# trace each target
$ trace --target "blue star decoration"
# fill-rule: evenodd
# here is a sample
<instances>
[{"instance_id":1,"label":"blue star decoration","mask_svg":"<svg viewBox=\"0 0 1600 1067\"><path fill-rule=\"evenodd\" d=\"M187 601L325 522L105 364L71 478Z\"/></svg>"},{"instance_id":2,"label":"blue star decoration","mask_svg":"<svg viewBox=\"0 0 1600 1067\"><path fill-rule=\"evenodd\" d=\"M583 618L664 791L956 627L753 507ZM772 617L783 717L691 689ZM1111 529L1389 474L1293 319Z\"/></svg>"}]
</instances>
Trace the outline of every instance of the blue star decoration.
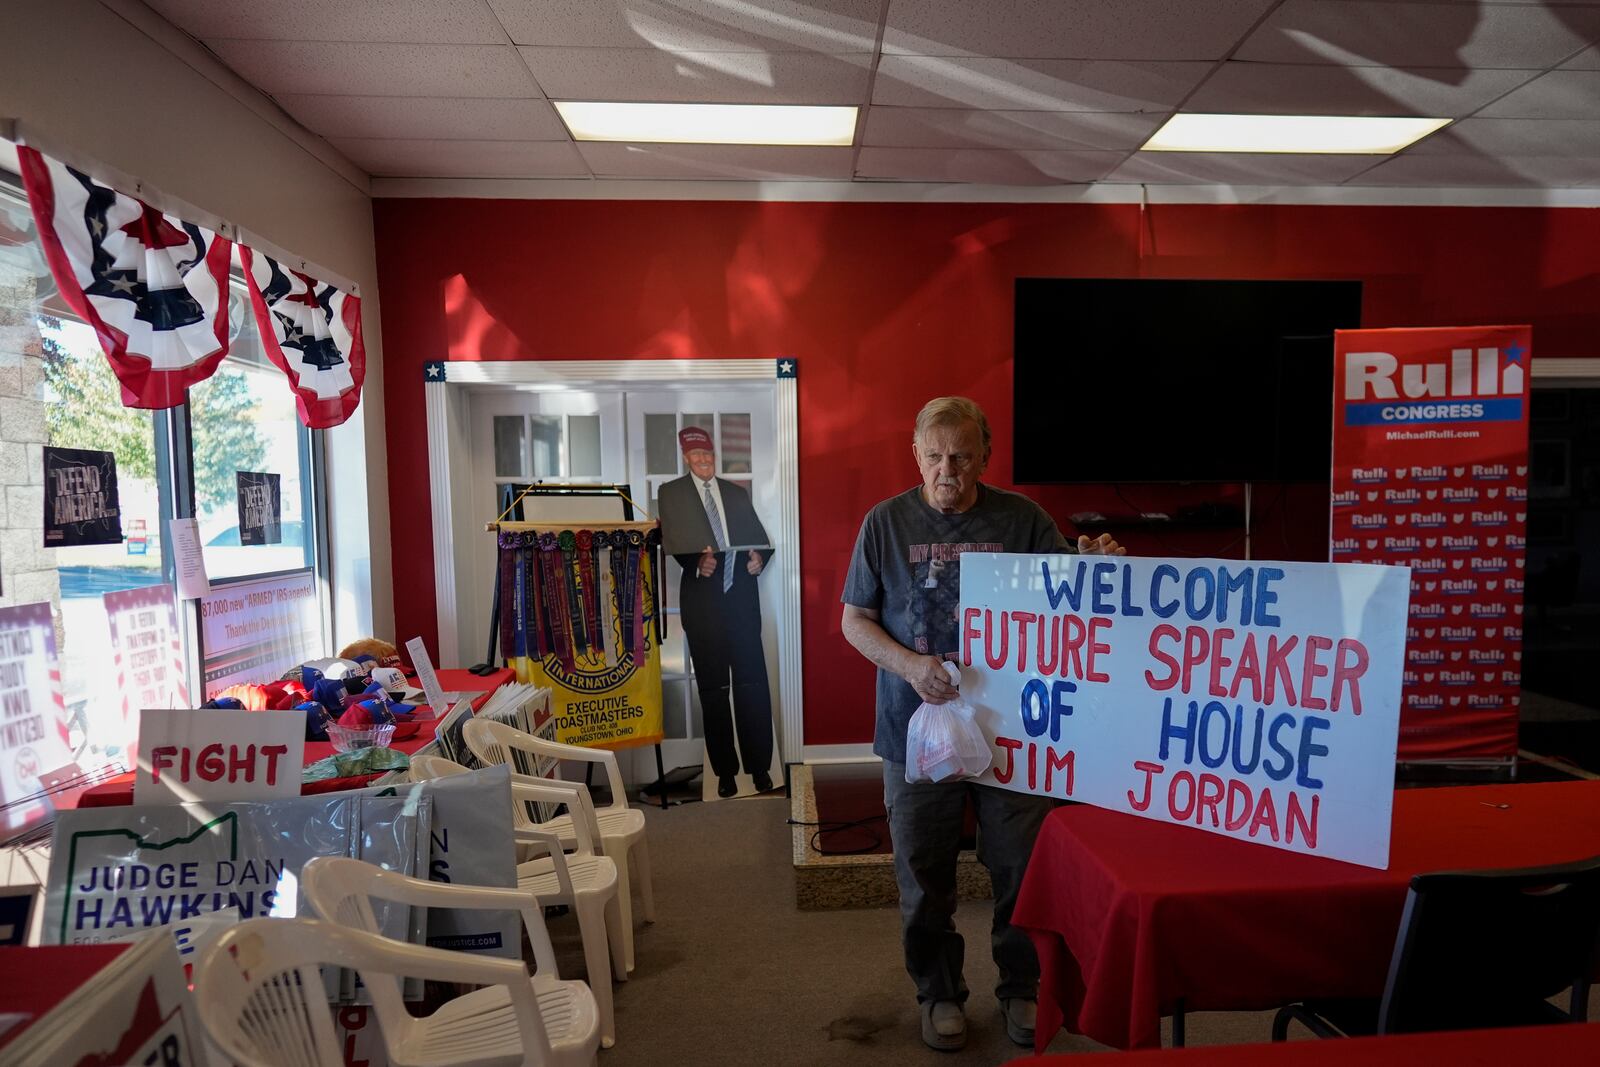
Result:
<instances>
[{"instance_id":1,"label":"blue star decoration","mask_svg":"<svg viewBox=\"0 0 1600 1067\"><path fill-rule=\"evenodd\" d=\"M429 361L424 363L424 382L431 382L442 383L446 381L445 363L441 361Z\"/></svg>"},{"instance_id":2,"label":"blue star decoration","mask_svg":"<svg viewBox=\"0 0 1600 1067\"><path fill-rule=\"evenodd\" d=\"M781 379L786 378L797 378L797 361L793 359L780 359L776 361L776 376Z\"/></svg>"},{"instance_id":3,"label":"blue star decoration","mask_svg":"<svg viewBox=\"0 0 1600 1067\"><path fill-rule=\"evenodd\" d=\"M1504 350L1506 362L1509 364L1513 363L1520 364L1522 357L1526 350L1518 344L1514 343Z\"/></svg>"}]
</instances>

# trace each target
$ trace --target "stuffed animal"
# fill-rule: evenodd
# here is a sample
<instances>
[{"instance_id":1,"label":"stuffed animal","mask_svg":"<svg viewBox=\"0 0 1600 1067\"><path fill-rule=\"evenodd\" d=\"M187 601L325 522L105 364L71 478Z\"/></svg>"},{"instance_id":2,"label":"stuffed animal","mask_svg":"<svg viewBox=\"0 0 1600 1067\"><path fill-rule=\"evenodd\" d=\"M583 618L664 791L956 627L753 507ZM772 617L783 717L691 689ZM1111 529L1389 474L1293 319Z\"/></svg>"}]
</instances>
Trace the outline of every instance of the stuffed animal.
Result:
<instances>
[{"instance_id":1,"label":"stuffed animal","mask_svg":"<svg viewBox=\"0 0 1600 1067\"><path fill-rule=\"evenodd\" d=\"M376 660L376 666L399 666L401 662L399 650L392 643L375 638L364 638L353 642L340 651L339 658L353 660L363 656L370 656Z\"/></svg>"}]
</instances>

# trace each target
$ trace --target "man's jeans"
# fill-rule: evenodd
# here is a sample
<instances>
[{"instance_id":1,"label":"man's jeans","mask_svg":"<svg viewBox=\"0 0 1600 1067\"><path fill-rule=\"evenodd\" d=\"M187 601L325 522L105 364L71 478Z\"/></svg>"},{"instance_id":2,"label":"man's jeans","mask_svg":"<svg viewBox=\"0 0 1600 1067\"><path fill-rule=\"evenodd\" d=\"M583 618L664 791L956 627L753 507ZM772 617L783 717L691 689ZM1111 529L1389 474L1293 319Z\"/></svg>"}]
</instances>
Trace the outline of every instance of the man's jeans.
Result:
<instances>
[{"instance_id":1,"label":"man's jeans","mask_svg":"<svg viewBox=\"0 0 1600 1067\"><path fill-rule=\"evenodd\" d=\"M905 765L887 761L883 763L885 800L899 888L906 967L916 985L918 1001L965 1000L968 992L962 976L964 945L952 922L957 902L956 868L965 804L970 795L977 813L977 856L991 874L995 898L991 943L999 974L996 998L1036 998L1040 967L1029 937L1009 923L1038 830L1056 803L1049 798L1027 795L962 781L912 784L905 782Z\"/></svg>"}]
</instances>

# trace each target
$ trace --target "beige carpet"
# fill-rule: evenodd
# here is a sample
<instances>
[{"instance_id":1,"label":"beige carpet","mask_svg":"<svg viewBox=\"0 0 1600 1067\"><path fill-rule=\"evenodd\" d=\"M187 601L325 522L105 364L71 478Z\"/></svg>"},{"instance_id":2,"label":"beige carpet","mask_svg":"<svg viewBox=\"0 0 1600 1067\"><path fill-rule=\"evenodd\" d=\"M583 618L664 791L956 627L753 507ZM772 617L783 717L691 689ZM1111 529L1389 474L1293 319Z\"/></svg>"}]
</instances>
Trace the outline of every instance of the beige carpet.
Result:
<instances>
[{"instance_id":1,"label":"beige carpet","mask_svg":"<svg viewBox=\"0 0 1600 1067\"><path fill-rule=\"evenodd\" d=\"M963 903L956 918L967 943L969 1045L960 1053L936 1053L921 1044L913 988L901 962L897 912L891 909L798 912L794 899L786 798L750 799L647 809L659 921L636 930L637 966L630 982L616 984L617 1045L599 1055L602 1067L714 1067L718 1065L1001 1064L1023 1053L1006 1036L992 992L996 974L988 952L989 902ZM1271 1014L1204 1014L1189 1017L1187 1042L1191 1045L1267 1041ZM550 922L565 977L583 976L582 958L575 920L564 916ZM1059 1035L1049 1048L1057 1053L1101 1048L1082 1037Z\"/></svg>"}]
</instances>

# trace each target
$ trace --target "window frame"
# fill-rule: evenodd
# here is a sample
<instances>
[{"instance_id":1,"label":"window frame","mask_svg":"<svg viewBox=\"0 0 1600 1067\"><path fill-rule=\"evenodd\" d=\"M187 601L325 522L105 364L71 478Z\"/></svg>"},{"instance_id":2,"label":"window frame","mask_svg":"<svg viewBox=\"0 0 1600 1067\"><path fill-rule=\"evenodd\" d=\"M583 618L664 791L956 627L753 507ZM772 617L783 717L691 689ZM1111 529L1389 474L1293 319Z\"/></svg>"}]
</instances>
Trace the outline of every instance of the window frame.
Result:
<instances>
[{"instance_id":1,"label":"window frame","mask_svg":"<svg viewBox=\"0 0 1600 1067\"><path fill-rule=\"evenodd\" d=\"M308 428L296 418L298 473L304 497L305 547L311 557L305 566L252 572L210 580L213 593L237 584L309 573L317 590L321 645L326 648L335 632L332 588L330 515L327 492L326 431ZM198 518L192 407L187 395L183 403L151 413L158 513L161 584L176 587L176 570L169 530L171 520ZM201 621L201 598L177 599L177 615L188 690L195 705L204 701L205 651ZM235 253L229 276L229 300L243 300L249 329L256 328L248 286ZM0 197L32 212L19 176L0 167ZM72 310L36 303L33 310L36 331L43 316L86 325ZM286 377L281 387L290 388Z\"/></svg>"}]
</instances>

